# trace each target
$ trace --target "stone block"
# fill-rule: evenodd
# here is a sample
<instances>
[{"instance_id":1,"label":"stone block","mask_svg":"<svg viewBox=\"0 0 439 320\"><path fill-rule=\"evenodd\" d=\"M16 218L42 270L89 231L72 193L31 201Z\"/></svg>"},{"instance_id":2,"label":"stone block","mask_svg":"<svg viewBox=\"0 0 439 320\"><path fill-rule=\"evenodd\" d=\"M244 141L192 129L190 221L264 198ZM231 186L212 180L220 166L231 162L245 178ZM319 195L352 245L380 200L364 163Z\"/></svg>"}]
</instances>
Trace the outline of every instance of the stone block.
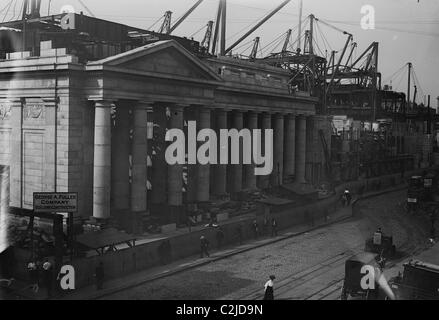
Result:
<instances>
[{"instance_id":1,"label":"stone block","mask_svg":"<svg viewBox=\"0 0 439 320\"><path fill-rule=\"evenodd\" d=\"M6 59L8 60L23 59L30 57L30 52L26 51L27 52L17 52L9 53L6 55Z\"/></svg>"},{"instance_id":2,"label":"stone block","mask_svg":"<svg viewBox=\"0 0 439 320\"><path fill-rule=\"evenodd\" d=\"M219 213L221 214L217 214L217 222L221 222L226 221L229 219L229 213Z\"/></svg>"},{"instance_id":3,"label":"stone block","mask_svg":"<svg viewBox=\"0 0 439 320\"><path fill-rule=\"evenodd\" d=\"M164 234L173 232L177 230L177 226L174 222L174 224L170 224L161 226L161 232L164 233Z\"/></svg>"},{"instance_id":4,"label":"stone block","mask_svg":"<svg viewBox=\"0 0 439 320\"><path fill-rule=\"evenodd\" d=\"M52 49L52 41L50 40L48 41L41 41L40 44L40 50L45 50Z\"/></svg>"},{"instance_id":5,"label":"stone block","mask_svg":"<svg viewBox=\"0 0 439 320\"><path fill-rule=\"evenodd\" d=\"M40 56L43 57L48 57L61 56L65 56L67 53L67 49L65 48L61 48L57 49L49 49L41 50L40 52Z\"/></svg>"}]
</instances>

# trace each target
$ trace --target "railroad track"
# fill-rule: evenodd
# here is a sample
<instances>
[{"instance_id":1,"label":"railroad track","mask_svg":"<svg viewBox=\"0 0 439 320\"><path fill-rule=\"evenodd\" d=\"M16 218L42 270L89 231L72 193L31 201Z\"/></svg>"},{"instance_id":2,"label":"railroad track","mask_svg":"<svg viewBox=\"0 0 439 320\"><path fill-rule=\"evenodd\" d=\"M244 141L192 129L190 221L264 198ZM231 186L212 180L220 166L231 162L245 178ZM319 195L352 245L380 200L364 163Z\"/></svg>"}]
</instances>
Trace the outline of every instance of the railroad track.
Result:
<instances>
[{"instance_id":1,"label":"railroad track","mask_svg":"<svg viewBox=\"0 0 439 320\"><path fill-rule=\"evenodd\" d=\"M276 295L281 295L288 291L292 288L298 287L305 284L309 281L318 277L331 270L334 266L338 266L343 265L347 258L352 256L363 251L359 250L365 246L362 244L344 251L336 255L330 257L320 262L297 273L293 274L289 277L276 283ZM259 288L239 298L243 300L255 300L260 299L264 296Z\"/></svg>"},{"instance_id":2,"label":"railroad track","mask_svg":"<svg viewBox=\"0 0 439 320\"><path fill-rule=\"evenodd\" d=\"M341 292L342 287L343 287L344 278L342 278L333 281L329 284L323 288L307 296L304 300L323 300L337 292Z\"/></svg>"},{"instance_id":3,"label":"railroad track","mask_svg":"<svg viewBox=\"0 0 439 320\"><path fill-rule=\"evenodd\" d=\"M281 296L295 289L306 286L307 283L312 281L330 270L329 265L333 270L343 265L346 259L356 254L363 252L364 245L362 244L324 260L317 264L298 273L292 275L286 279L278 282L275 289L276 296ZM337 292L341 291L343 285L344 275L344 270L334 280L312 292L304 295L305 296L298 295L294 297L290 297L287 299L319 300L322 300L333 295ZM386 267L391 268L411 255L416 250L416 246L412 242L411 232L409 232L407 237L403 243L399 245L399 252L403 251L405 253L396 259L391 261ZM242 299L251 300L261 299L263 296L260 289L257 289L245 295ZM399 221L408 231L410 229L406 221Z\"/></svg>"}]
</instances>

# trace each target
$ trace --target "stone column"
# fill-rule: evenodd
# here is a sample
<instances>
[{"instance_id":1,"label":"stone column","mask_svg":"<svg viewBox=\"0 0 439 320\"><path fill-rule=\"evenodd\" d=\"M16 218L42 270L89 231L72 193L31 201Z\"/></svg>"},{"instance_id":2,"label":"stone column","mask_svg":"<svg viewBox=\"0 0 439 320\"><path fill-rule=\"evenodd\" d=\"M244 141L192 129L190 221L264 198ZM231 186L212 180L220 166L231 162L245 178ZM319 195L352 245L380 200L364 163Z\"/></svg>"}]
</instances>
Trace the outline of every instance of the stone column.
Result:
<instances>
[{"instance_id":1,"label":"stone column","mask_svg":"<svg viewBox=\"0 0 439 320\"><path fill-rule=\"evenodd\" d=\"M197 201L197 159L191 159L190 160L188 156L187 170L186 181L186 200L188 204L195 204ZM185 112L185 119L188 123L188 125L190 121L197 121L198 126L197 116L197 112L195 108L190 107L185 109L184 114ZM195 157L196 155L196 141L191 143L188 141L186 142L187 148L186 152L189 156L190 151L195 152ZM192 135L197 133L189 132L189 127L185 131L186 137L190 137ZM194 148L195 150L189 150Z\"/></svg>"},{"instance_id":2,"label":"stone column","mask_svg":"<svg viewBox=\"0 0 439 320\"><path fill-rule=\"evenodd\" d=\"M293 176L295 173L295 152L296 124L295 115L290 114L286 116L285 131L285 141L284 164L284 177Z\"/></svg>"},{"instance_id":3,"label":"stone column","mask_svg":"<svg viewBox=\"0 0 439 320\"><path fill-rule=\"evenodd\" d=\"M153 110L153 120L154 124L153 135L152 159L152 173L151 178L152 182L151 199L151 203L154 204L154 211L160 214L164 211L161 206L166 204L167 199L166 195L167 173L167 165L165 160L166 142L165 140L167 124L166 108L164 106L155 104Z\"/></svg>"},{"instance_id":4,"label":"stone column","mask_svg":"<svg viewBox=\"0 0 439 320\"><path fill-rule=\"evenodd\" d=\"M147 117L149 104L140 102L133 107L133 126L132 155L132 178L131 187L130 206L133 217L133 230L135 233L142 231L141 226L141 215L146 214L147 208L147 157L148 153L147 142L147 133L148 121Z\"/></svg>"},{"instance_id":5,"label":"stone column","mask_svg":"<svg viewBox=\"0 0 439 320\"><path fill-rule=\"evenodd\" d=\"M296 183L306 183L305 175L306 173L306 116L300 116L297 118L296 139Z\"/></svg>"},{"instance_id":6,"label":"stone column","mask_svg":"<svg viewBox=\"0 0 439 320\"><path fill-rule=\"evenodd\" d=\"M129 197L130 195L130 183L129 178L130 164L129 160L130 148L130 118L128 105L118 105L116 111L116 116L112 142L112 161L111 190L112 208L119 214L126 214L130 207Z\"/></svg>"},{"instance_id":7,"label":"stone column","mask_svg":"<svg viewBox=\"0 0 439 320\"><path fill-rule=\"evenodd\" d=\"M168 177L167 181L168 201L168 205L173 206L181 206L183 203L183 196L182 192L183 184L183 166L180 164L173 165L168 165ZM170 109L170 129L179 129L183 130L183 116L184 106L172 106Z\"/></svg>"},{"instance_id":8,"label":"stone column","mask_svg":"<svg viewBox=\"0 0 439 320\"><path fill-rule=\"evenodd\" d=\"M94 173L93 188L94 192L93 197L93 217L96 219L110 219L110 205L111 183L111 109L114 104L110 101L97 101L95 104L95 116L94 161Z\"/></svg>"},{"instance_id":9,"label":"stone column","mask_svg":"<svg viewBox=\"0 0 439 320\"><path fill-rule=\"evenodd\" d=\"M217 196L224 196L227 192L227 165L220 164L220 156L222 147L219 140L220 136L220 129L228 129L227 120L227 110L215 110L215 123L216 121L215 129L217 134L218 140L218 164L214 166L213 171L213 194Z\"/></svg>"},{"instance_id":10,"label":"stone column","mask_svg":"<svg viewBox=\"0 0 439 320\"><path fill-rule=\"evenodd\" d=\"M261 117L261 122L262 138L261 142L262 154L265 154L265 133L264 135L265 130L272 129L272 125L271 116L269 113L263 113ZM269 187L270 177L268 176L258 176L258 182L257 180L258 188L262 189L266 189ZM274 160L273 162L273 172L275 169Z\"/></svg>"},{"instance_id":11,"label":"stone column","mask_svg":"<svg viewBox=\"0 0 439 320\"><path fill-rule=\"evenodd\" d=\"M255 174L255 167L254 163L250 165L244 165L244 179L243 186L244 184L244 189L249 190L256 190L257 188L257 177ZM251 131L252 135L254 130L258 128L258 114L255 112L249 112L247 115L247 125L248 129ZM253 151L253 147L252 145L252 149ZM253 156L252 154L252 158L253 160Z\"/></svg>"},{"instance_id":12,"label":"stone column","mask_svg":"<svg viewBox=\"0 0 439 320\"><path fill-rule=\"evenodd\" d=\"M205 165L197 164L197 202L206 202L210 200L210 164ZM203 107L199 109L198 120L198 130L206 129L210 129L211 119L211 111L208 107ZM201 142L198 145L205 144Z\"/></svg>"},{"instance_id":13,"label":"stone column","mask_svg":"<svg viewBox=\"0 0 439 320\"><path fill-rule=\"evenodd\" d=\"M23 166L22 161L24 161L23 156L23 148L22 144L23 132L22 128L23 126L23 109L22 102L16 101L15 103L11 103L11 108L10 121L11 125L10 142L10 153L9 157L10 173L10 206L20 208L22 208L24 199L23 198L22 182Z\"/></svg>"},{"instance_id":14,"label":"stone column","mask_svg":"<svg viewBox=\"0 0 439 320\"><path fill-rule=\"evenodd\" d=\"M56 103L55 99L51 98L51 99L44 98L45 118L45 123L46 127L44 135L44 156L43 160L44 164L43 169L43 190L47 192L57 192L56 187L57 183L56 180L56 174L57 168L56 161L57 157L56 154L57 146L56 148L57 138L56 136L57 132L56 128L57 124L57 118ZM81 195L81 189L79 193Z\"/></svg>"},{"instance_id":15,"label":"stone column","mask_svg":"<svg viewBox=\"0 0 439 320\"><path fill-rule=\"evenodd\" d=\"M271 176L271 186L278 186L283 184L283 171L284 163L283 165L284 157L284 116L281 114L277 114L273 116L274 127L273 138L274 142L273 155L273 172Z\"/></svg>"},{"instance_id":16,"label":"stone column","mask_svg":"<svg viewBox=\"0 0 439 320\"><path fill-rule=\"evenodd\" d=\"M239 146L239 164L229 164L230 172L229 178L230 180L230 193L234 194L238 193L242 191L243 183L242 179L243 169L242 161L243 159L242 155L243 145L241 140ZM243 115L242 111L234 111L232 117L232 127L230 128L240 131L243 129ZM230 146L229 151L229 157L232 153L231 147L231 143Z\"/></svg>"}]
</instances>

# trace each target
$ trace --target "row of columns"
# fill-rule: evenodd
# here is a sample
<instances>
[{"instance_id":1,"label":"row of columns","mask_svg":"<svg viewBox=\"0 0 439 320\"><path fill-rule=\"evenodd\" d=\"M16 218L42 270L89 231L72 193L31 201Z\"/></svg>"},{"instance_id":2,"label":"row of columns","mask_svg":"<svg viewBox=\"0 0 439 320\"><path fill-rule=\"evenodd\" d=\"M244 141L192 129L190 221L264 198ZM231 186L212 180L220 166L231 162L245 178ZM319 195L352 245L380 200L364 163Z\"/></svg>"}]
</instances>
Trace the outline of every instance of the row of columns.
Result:
<instances>
[{"instance_id":1,"label":"row of columns","mask_svg":"<svg viewBox=\"0 0 439 320\"><path fill-rule=\"evenodd\" d=\"M187 165L187 177L186 202L208 202L212 195L217 196L236 193L246 190L262 189L283 184L283 177L294 175L299 183L305 183L306 135L306 118L301 116L250 112L218 110L202 107L191 108L196 112L189 113L189 106L177 105L167 106L142 102L136 103L131 107L121 104L117 106L114 119L114 103L106 101L95 102L94 174L93 191L93 214L95 219L108 219L112 209L122 212L126 211L136 216L147 212L148 122L148 110L153 110L154 132L153 136L155 149L150 155L152 162L152 172L150 176L152 187L150 198L152 205L166 204L171 207L178 207L184 204L183 190L184 186L183 177L184 166L180 164L168 165L165 159L165 153L168 143L165 139L167 129L180 129L184 131L185 115L187 120L197 120L197 130L211 128L215 130L219 139L220 129L262 129L262 138L266 129L273 129L273 173L269 176L256 176L254 172L254 164L242 165L242 140L240 147L240 164L227 164L207 165L197 164ZM262 139L262 151L263 155L265 143ZM218 149L218 163L221 153Z\"/></svg>"}]
</instances>

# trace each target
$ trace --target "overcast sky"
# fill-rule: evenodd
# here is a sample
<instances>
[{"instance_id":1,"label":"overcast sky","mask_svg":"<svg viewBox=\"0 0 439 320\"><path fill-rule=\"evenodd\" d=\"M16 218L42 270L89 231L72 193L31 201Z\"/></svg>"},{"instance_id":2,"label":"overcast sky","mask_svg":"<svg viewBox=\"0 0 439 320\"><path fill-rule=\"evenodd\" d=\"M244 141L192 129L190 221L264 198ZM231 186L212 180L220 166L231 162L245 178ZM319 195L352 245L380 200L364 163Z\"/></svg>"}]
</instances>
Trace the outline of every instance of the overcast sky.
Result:
<instances>
[{"instance_id":1,"label":"overcast sky","mask_svg":"<svg viewBox=\"0 0 439 320\"><path fill-rule=\"evenodd\" d=\"M423 92L432 95L432 104L436 107L436 98L439 94L439 0L407 0L304 0L303 16L305 17L312 13L317 17L330 22L334 25L353 34L355 41L359 44L358 55L372 42L377 40L380 44L379 67L387 84L390 76L410 60L413 64ZM82 0L98 18L108 19L142 28L150 28L167 10L172 10L174 22L197 1L194 0ZM283 0L228 0L227 44L229 45ZM234 53L249 53L240 51L250 46L253 37L260 36L262 45L265 49L264 53L269 53L271 48L267 45L290 28L298 26L299 0L293 0L287 6L246 40L243 44L250 43ZM218 0L205 0L199 7L174 33L181 36L193 36L197 40L201 41L207 20L215 20ZM317 31L320 50L341 50L346 38L343 34L321 24ZM376 11L376 30L362 30L360 24L362 16L360 8L364 5L373 5ZM76 11L87 11L78 0L52 0L50 14L58 13L63 5L72 5ZM407 82L406 72L393 79L393 88L406 92ZM42 13L47 14L49 0L43 0ZM10 0L0 0L0 10ZM328 41L326 45L320 33L320 29ZM22 0L17 0L16 12ZM153 30L157 30L160 24L156 24Z\"/></svg>"}]
</instances>

